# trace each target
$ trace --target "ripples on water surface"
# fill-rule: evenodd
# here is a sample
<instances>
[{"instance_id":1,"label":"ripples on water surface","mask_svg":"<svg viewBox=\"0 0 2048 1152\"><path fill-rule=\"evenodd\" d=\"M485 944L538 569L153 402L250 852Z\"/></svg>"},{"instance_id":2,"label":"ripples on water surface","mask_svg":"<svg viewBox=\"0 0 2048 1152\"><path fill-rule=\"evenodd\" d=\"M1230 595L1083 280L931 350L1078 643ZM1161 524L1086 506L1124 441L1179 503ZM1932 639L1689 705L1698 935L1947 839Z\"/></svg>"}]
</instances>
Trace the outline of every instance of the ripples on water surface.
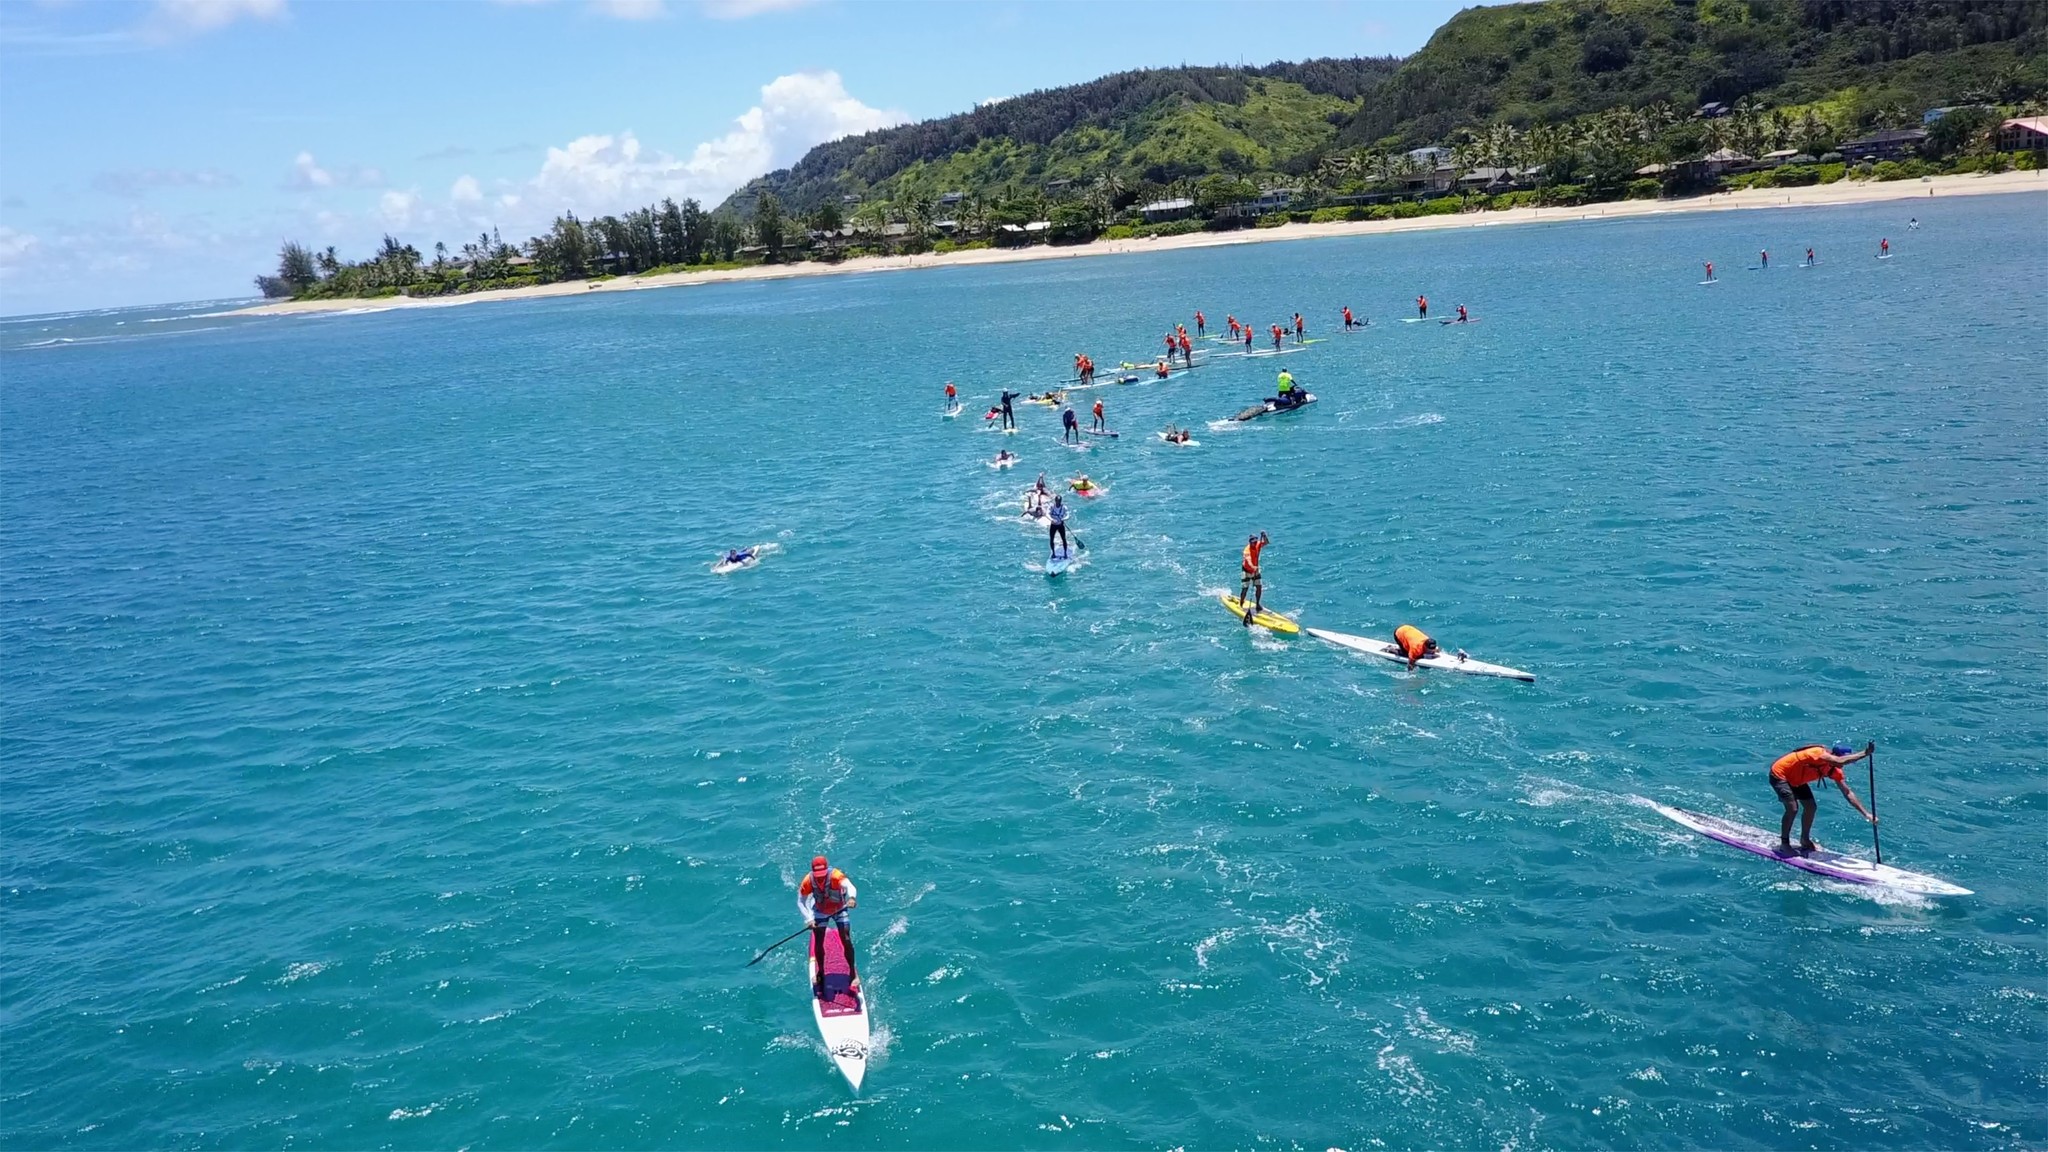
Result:
<instances>
[{"instance_id":1,"label":"ripples on water surface","mask_svg":"<svg viewBox=\"0 0 2048 1152\"><path fill-rule=\"evenodd\" d=\"M184 318L143 339L89 317L3 334L4 680L5 1143L17 1146L1482 1146L2038 1147L2045 1143L2043 885L2048 788L2042 198L2027 196L1338 241L291 321ZM1877 740L1888 860L1957 880L1979 895L1942 904L1871 898L1688 836L1635 796L1769 822L1765 764L1800 742ZM1106 391L1118 443L1062 450L1053 413L1025 406L1020 437L978 434L972 417L1003 384L1039 391L1085 348L1104 364L1142 354L1195 307L1267 321L1300 309L1330 341L1282 361L1218 361L1180 382ZM820 847L851 872L881 1048L864 1097L850 1100L811 1034L797 948L743 971L747 956L791 927L794 869ZM1536 685L1406 673L1317 643L1248 636L1211 602L1254 529L1271 533L1269 602L1313 625L1383 636L1402 620L1541 677ZM1076 519L1089 563L1050 583L1012 497L1040 468L1109 485ZM1323 402L1302 414L1211 432L1286 364ZM1418 291L1482 318L1468 329L1394 323ZM720 549L777 542L759 568L712 577ZM1818 834L1850 848L1866 830L1826 797ZM946 377L968 396L962 421L936 418ZM1198 427L1199 449L1149 438L1168 421ZM1366 334L1330 334L1340 304L1374 319ZM1002 440L1025 457L1013 473L983 468Z\"/></svg>"}]
</instances>

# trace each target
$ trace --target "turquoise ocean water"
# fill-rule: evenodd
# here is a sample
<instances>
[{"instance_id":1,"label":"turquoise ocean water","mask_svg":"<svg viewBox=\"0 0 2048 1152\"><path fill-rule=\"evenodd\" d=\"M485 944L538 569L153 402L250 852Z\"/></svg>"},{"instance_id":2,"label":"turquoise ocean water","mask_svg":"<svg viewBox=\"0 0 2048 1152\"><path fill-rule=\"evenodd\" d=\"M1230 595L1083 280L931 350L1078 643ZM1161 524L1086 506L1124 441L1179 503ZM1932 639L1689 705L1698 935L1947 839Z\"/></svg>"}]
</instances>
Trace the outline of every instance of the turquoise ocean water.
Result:
<instances>
[{"instance_id":1,"label":"turquoise ocean water","mask_svg":"<svg viewBox=\"0 0 2048 1152\"><path fill-rule=\"evenodd\" d=\"M1591 1147L2038 1148L2048 1143L2048 520L2043 198L2031 195L1452 232L291 320L146 310L0 323L0 831L4 831L0 1140L10 1147ZM1886 859L1977 891L1942 903L1851 891L1691 836L1638 797L1770 824L1769 760L1804 742L1876 740ZM1058 446L1054 413L1021 405L1017 438L978 432L974 415L1002 387L1045 388L1085 349L1101 364L1143 355L1196 308L1269 322L1299 310L1327 341L1279 361L1217 360L1174 383L1103 390L1119 440L1080 454ZM796 923L792 882L822 849L860 885L854 924L880 1042L863 1094L850 1096L815 1040L797 947L742 965ZM1268 603L1316 626L1382 636L1402 621L1540 678L1534 685L1402 671L1313 641L1247 633L1216 605L1247 532L1270 532ZM1076 516L1087 562L1051 582L1015 498L1039 469L1107 484ZM1322 402L1301 414L1217 429L1285 364ZM1868 828L1827 791L1818 836L1867 852ZM1481 318L1468 328L1397 324L1418 292ZM779 544L757 569L711 576L720 548ZM945 378L970 397L966 418L938 419ZM1199 449L1151 439L1168 421L1195 423ZM1025 457L1009 474L983 467L1002 442ZM1373 326L1336 336L1345 303Z\"/></svg>"}]
</instances>

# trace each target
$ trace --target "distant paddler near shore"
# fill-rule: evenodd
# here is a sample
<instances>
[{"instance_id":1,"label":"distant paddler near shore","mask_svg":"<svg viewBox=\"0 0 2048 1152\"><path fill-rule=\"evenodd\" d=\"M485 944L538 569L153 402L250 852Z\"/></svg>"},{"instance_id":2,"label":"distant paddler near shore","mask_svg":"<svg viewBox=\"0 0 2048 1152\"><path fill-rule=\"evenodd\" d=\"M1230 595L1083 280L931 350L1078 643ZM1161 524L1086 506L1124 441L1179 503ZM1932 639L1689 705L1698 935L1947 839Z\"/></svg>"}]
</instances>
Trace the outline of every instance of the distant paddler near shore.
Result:
<instances>
[{"instance_id":1,"label":"distant paddler near shore","mask_svg":"<svg viewBox=\"0 0 2048 1152\"><path fill-rule=\"evenodd\" d=\"M1701 283L1706 284L1715 282L1714 264L1710 261L1704 262L1705 278Z\"/></svg>"}]
</instances>

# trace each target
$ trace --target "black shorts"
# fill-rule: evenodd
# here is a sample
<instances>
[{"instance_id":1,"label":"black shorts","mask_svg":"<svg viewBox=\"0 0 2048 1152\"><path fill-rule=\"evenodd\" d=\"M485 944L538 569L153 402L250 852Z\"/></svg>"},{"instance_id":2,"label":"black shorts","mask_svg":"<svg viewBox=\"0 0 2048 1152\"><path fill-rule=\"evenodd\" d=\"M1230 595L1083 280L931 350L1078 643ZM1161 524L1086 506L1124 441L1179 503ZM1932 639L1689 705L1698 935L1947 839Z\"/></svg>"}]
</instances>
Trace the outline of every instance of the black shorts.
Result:
<instances>
[{"instance_id":1,"label":"black shorts","mask_svg":"<svg viewBox=\"0 0 2048 1152\"><path fill-rule=\"evenodd\" d=\"M1772 788L1783 803L1790 804L1800 802L1807 804L1815 804L1815 798L1809 784L1790 785L1780 776L1775 773L1768 773Z\"/></svg>"}]
</instances>

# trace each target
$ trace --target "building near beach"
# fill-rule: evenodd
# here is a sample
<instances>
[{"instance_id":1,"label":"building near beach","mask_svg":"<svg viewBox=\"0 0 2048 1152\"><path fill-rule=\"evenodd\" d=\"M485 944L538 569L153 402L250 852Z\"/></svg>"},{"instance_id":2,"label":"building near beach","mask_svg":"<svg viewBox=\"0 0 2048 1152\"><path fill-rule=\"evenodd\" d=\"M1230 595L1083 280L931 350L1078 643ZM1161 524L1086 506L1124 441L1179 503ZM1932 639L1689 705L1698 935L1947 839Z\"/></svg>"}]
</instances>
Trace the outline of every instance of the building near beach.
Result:
<instances>
[{"instance_id":1,"label":"building near beach","mask_svg":"<svg viewBox=\"0 0 2048 1152\"><path fill-rule=\"evenodd\" d=\"M2030 151L2042 155L2048 155L2048 117L2007 118L2001 125L1999 139L1999 150L2006 152Z\"/></svg>"}]
</instances>

